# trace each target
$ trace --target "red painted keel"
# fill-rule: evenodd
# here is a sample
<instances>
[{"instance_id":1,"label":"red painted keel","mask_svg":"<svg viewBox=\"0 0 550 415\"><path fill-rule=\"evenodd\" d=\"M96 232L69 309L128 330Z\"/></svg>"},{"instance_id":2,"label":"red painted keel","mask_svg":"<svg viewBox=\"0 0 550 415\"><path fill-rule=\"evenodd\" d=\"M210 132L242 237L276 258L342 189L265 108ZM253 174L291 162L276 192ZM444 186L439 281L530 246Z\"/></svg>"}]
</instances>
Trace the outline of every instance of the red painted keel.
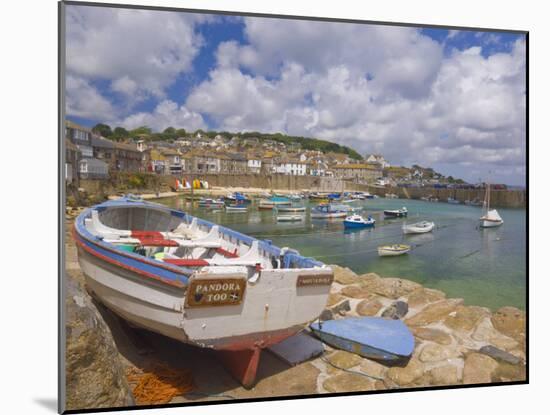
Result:
<instances>
[{"instance_id":1,"label":"red painted keel","mask_svg":"<svg viewBox=\"0 0 550 415\"><path fill-rule=\"evenodd\" d=\"M226 368L236 380L237 380L246 388L250 388L254 385L256 378L256 374L260 359L261 349L257 347L256 348L236 351L224 350L220 350L216 352L218 356Z\"/></svg>"}]
</instances>

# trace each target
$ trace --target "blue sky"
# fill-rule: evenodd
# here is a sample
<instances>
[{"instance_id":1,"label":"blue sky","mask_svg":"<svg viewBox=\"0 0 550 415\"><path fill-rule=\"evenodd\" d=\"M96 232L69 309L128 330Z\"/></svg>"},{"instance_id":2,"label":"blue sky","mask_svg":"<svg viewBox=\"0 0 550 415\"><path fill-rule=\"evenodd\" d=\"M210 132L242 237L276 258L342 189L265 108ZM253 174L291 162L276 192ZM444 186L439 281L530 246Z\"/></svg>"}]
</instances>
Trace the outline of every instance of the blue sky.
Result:
<instances>
[{"instance_id":1,"label":"blue sky","mask_svg":"<svg viewBox=\"0 0 550 415\"><path fill-rule=\"evenodd\" d=\"M522 185L525 175L525 40L523 35L499 32L462 31L256 18L245 18L169 12L125 10L70 5L67 14L67 118L87 126L100 122L132 128L145 124L158 131L170 126L189 129L208 128L235 131L255 130L318 137L352 146L361 153L382 153L393 165L421 164L441 168L442 172L475 181L491 172L497 181Z\"/></svg>"}]
</instances>

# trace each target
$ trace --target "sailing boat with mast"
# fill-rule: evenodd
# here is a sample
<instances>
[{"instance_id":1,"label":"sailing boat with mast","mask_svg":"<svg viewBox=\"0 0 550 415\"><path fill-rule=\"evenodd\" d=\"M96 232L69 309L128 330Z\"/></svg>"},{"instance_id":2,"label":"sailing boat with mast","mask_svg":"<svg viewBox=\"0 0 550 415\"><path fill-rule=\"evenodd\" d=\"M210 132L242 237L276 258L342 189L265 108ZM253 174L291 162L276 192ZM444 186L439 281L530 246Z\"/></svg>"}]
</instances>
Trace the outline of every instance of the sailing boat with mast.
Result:
<instances>
[{"instance_id":1,"label":"sailing boat with mast","mask_svg":"<svg viewBox=\"0 0 550 415\"><path fill-rule=\"evenodd\" d=\"M480 218L480 227L484 228L497 227L503 224L503 220L496 209L490 209L490 184L487 182L486 187L485 196L482 210L483 214Z\"/></svg>"}]
</instances>

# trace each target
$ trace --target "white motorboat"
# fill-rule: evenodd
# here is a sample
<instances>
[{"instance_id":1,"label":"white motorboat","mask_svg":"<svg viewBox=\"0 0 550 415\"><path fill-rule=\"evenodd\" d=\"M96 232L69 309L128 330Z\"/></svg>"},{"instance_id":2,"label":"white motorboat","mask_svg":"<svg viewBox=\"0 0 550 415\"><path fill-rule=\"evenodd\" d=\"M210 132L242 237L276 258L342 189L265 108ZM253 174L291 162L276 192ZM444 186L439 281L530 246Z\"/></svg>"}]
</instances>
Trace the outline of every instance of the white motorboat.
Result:
<instances>
[{"instance_id":1,"label":"white motorboat","mask_svg":"<svg viewBox=\"0 0 550 415\"><path fill-rule=\"evenodd\" d=\"M418 234L431 232L433 230L435 226L434 222L422 221L420 222L408 225L404 224L403 225L402 229L404 234Z\"/></svg>"},{"instance_id":2,"label":"white motorboat","mask_svg":"<svg viewBox=\"0 0 550 415\"><path fill-rule=\"evenodd\" d=\"M378 247L378 252L379 256L396 256L405 254L409 252L411 248L409 245L401 244L395 244L393 245L387 245Z\"/></svg>"}]
</instances>

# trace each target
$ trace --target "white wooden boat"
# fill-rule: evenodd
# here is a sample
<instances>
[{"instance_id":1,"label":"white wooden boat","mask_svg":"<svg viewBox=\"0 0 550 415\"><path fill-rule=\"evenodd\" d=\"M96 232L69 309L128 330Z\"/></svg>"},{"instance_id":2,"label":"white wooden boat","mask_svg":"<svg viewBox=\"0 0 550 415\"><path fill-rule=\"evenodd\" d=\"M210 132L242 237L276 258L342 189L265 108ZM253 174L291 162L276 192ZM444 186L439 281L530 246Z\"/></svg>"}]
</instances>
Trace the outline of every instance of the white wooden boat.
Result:
<instances>
[{"instance_id":1,"label":"white wooden boat","mask_svg":"<svg viewBox=\"0 0 550 415\"><path fill-rule=\"evenodd\" d=\"M304 220L304 216L302 215L292 214L289 214L285 215L277 215L277 221L280 222L291 222L302 221Z\"/></svg>"},{"instance_id":2,"label":"white wooden boat","mask_svg":"<svg viewBox=\"0 0 550 415\"><path fill-rule=\"evenodd\" d=\"M379 256L396 256L405 254L409 252L411 248L409 245L401 244L393 244L395 245L390 245L382 246L378 247L378 252Z\"/></svg>"},{"instance_id":3,"label":"white wooden boat","mask_svg":"<svg viewBox=\"0 0 550 415\"><path fill-rule=\"evenodd\" d=\"M483 205L484 205L482 211L483 213L479 220L480 220L480 227L485 228L489 228L501 226L503 224L503 220L496 209L490 209L490 185L488 182L486 185L485 199Z\"/></svg>"},{"instance_id":4,"label":"white wooden boat","mask_svg":"<svg viewBox=\"0 0 550 415\"><path fill-rule=\"evenodd\" d=\"M404 234L418 234L431 232L434 228L435 226L434 222L423 221L416 223L407 225L405 224L404 223L402 229Z\"/></svg>"},{"instance_id":5,"label":"white wooden boat","mask_svg":"<svg viewBox=\"0 0 550 415\"><path fill-rule=\"evenodd\" d=\"M226 204L225 209L227 212L242 213L246 213L248 210L246 206L242 205L227 205Z\"/></svg>"},{"instance_id":6,"label":"white wooden boat","mask_svg":"<svg viewBox=\"0 0 550 415\"><path fill-rule=\"evenodd\" d=\"M483 215L480 219L480 226L484 228L488 228L501 226L503 224L503 220L496 209L491 209L486 211L485 215Z\"/></svg>"},{"instance_id":7,"label":"white wooden boat","mask_svg":"<svg viewBox=\"0 0 550 415\"><path fill-rule=\"evenodd\" d=\"M303 257L291 249L277 247L269 243L158 204L135 199L123 198L105 202L87 209L76 218L73 235L78 249L78 259L90 292L108 308L133 325L197 346L216 350L230 372L247 387L253 385L261 350L294 335L318 317L325 307L333 277L332 269L315 260Z\"/></svg>"},{"instance_id":8,"label":"white wooden boat","mask_svg":"<svg viewBox=\"0 0 550 415\"><path fill-rule=\"evenodd\" d=\"M304 206L277 206L276 209L280 212L304 212L306 211L306 207Z\"/></svg>"},{"instance_id":9,"label":"white wooden boat","mask_svg":"<svg viewBox=\"0 0 550 415\"><path fill-rule=\"evenodd\" d=\"M385 198L395 199L398 198L398 195L391 193L386 193L385 196Z\"/></svg>"}]
</instances>

